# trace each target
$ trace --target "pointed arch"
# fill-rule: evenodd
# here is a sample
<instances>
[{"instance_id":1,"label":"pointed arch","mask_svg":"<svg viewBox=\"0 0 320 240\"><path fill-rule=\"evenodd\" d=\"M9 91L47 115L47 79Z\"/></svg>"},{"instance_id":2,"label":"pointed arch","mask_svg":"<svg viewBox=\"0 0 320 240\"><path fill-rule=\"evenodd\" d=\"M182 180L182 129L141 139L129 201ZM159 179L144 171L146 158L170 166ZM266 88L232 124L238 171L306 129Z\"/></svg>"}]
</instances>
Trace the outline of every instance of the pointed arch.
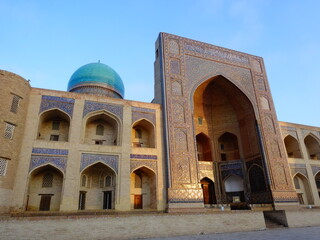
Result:
<instances>
[{"instance_id":1,"label":"pointed arch","mask_svg":"<svg viewBox=\"0 0 320 240\"><path fill-rule=\"evenodd\" d=\"M250 184L251 192L262 192L267 190L267 188L265 176L264 172L261 166L257 165L258 164L253 164L248 170L249 180Z\"/></svg>"},{"instance_id":2,"label":"pointed arch","mask_svg":"<svg viewBox=\"0 0 320 240\"><path fill-rule=\"evenodd\" d=\"M200 180L201 187L203 192L203 196L204 204L215 204L217 203L215 194L215 190L214 181L212 181L209 177L205 177Z\"/></svg>"},{"instance_id":3,"label":"pointed arch","mask_svg":"<svg viewBox=\"0 0 320 240\"><path fill-rule=\"evenodd\" d=\"M209 137L205 134L202 132L196 135L197 150L198 160L201 161L208 161L212 162L212 156L211 145L211 141Z\"/></svg>"},{"instance_id":4,"label":"pointed arch","mask_svg":"<svg viewBox=\"0 0 320 240\"><path fill-rule=\"evenodd\" d=\"M297 139L291 135L287 135L284 139L285 146L288 158L302 158L302 157L299 144Z\"/></svg>"},{"instance_id":5,"label":"pointed arch","mask_svg":"<svg viewBox=\"0 0 320 240\"><path fill-rule=\"evenodd\" d=\"M303 205L313 204L313 201L311 193L309 181L307 177L304 174L300 173L296 173L293 177L293 181L296 191L298 195L299 202L302 206Z\"/></svg>"},{"instance_id":6,"label":"pointed arch","mask_svg":"<svg viewBox=\"0 0 320 240\"><path fill-rule=\"evenodd\" d=\"M131 138L133 147L154 148L156 147L155 127L153 123L147 119L146 118L142 118L137 120L132 124L132 134Z\"/></svg>"},{"instance_id":7,"label":"pointed arch","mask_svg":"<svg viewBox=\"0 0 320 240\"><path fill-rule=\"evenodd\" d=\"M56 108L52 108L42 112L39 116L39 120L37 138L38 140L55 141L68 141L69 137L69 133L71 118L68 114L60 109Z\"/></svg>"},{"instance_id":8,"label":"pointed arch","mask_svg":"<svg viewBox=\"0 0 320 240\"><path fill-rule=\"evenodd\" d=\"M316 160L320 160L320 141L314 134L310 133L304 138L304 141L308 154L309 159Z\"/></svg>"},{"instance_id":9,"label":"pointed arch","mask_svg":"<svg viewBox=\"0 0 320 240\"><path fill-rule=\"evenodd\" d=\"M88 113L83 120L83 142L87 144L106 145L121 145L121 120L115 115L105 110L100 110ZM100 131L103 127L103 134L100 133L102 132L97 130L99 125Z\"/></svg>"},{"instance_id":10,"label":"pointed arch","mask_svg":"<svg viewBox=\"0 0 320 240\"><path fill-rule=\"evenodd\" d=\"M221 161L232 160L236 160L240 159L239 146L238 142L238 138L235 134L228 132L224 132L218 139L218 140L220 151Z\"/></svg>"}]
</instances>

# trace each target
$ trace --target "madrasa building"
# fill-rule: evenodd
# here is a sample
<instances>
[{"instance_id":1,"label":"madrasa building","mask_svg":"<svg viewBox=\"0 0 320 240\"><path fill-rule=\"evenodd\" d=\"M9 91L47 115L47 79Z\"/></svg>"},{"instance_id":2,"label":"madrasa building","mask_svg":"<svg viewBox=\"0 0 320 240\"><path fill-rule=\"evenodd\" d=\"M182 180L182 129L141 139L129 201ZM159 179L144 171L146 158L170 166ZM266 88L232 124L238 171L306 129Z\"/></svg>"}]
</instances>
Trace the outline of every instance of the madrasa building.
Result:
<instances>
[{"instance_id":1,"label":"madrasa building","mask_svg":"<svg viewBox=\"0 0 320 240\"><path fill-rule=\"evenodd\" d=\"M31 87L29 81L11 72L0 70L0 207L1 213L43 211L109 211L133 211L137 209L174 212L198 212L227 210L274 210L311 207L320 207L320 128L278 121L262 58L165 33L160 33L155 45L155 59L154 100L150 103L124 100L124 87L120 76L110 67L102 63L91 63L78 68L71 77L66 92Z\"/></svg>"}]
</instances>

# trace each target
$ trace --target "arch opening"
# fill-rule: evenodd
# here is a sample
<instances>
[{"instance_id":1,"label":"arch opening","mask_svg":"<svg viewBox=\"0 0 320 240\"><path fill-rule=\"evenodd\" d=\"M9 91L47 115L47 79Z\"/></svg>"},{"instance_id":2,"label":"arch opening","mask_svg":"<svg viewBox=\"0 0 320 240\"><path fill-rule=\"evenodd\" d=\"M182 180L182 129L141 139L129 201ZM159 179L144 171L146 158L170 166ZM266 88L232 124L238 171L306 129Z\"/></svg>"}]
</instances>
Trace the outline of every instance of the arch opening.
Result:
<instances>
[{"instance_id":1,"label":"arch opening","mask_svg":"<svg viewBox=\"0 0 320 240\"><path fill-rule=\"evenodd\" d=\"M37 139L39 140L54 141L63 141L67 142L69 137L70 119L70 117L65 113L57 109L52 109L41 114L39 121L38 134Z\"/></svg>"},{"instance_id":2,"label":"arch opening","mask_svg":"<svg viewBox=\"0 0 320 240\"><path fill-rule=\"evenodd\" d=\"M88 167L82 171L80 178L79 206L78 204L79 210L87 210L110 209L114 209L115 202L116 180L116 175L114 171L109 167L104 164L99 162Z\"/></svg>"},{"instance_id":3,"label":"arch opening","mask_svg":"<svg viewBox=\"0 0 320 240\"><path fill-rule=\"evenodd\" d=\"M305 137L304 142L307 149L309 159L316 160L320 160L320 145L319 140L318 140L314 137L311 135L309 135Z\"/></svg>"},{"instance_id":4,"label":"arch opening","mask_svg":"<svg viewBox=\"0 0 320 240\"><path fill-rule=\"evenodd\" d=\"M287 154L287 157L290 158L302 158L301 152L300 149L299 144L296 138L295 138L290 135L289 135L285 137L284 141Z\"/></svg>"},{"instance_id":5,"label":"arch opening","mask_svg":"<svg viewBox=\"0 0 320 240\"><path fill-rule=\"evenodd\" d=\"M131 182L130 187L131 197L131 208L134 209L156 209L157 207L157 200L156 193L157 195L156 181L156 177L155 173L151 170L145 167L142 167L137 169L131 173Z\"/></svg>"},{"instance_id":6,"label":"arch opening","mask_svg":"<svg viewBox=\"0 0 320 240\"><path fill-rule=\"evenodd\" d=\"M210 179L206 177L202 179L201 179L200 183L202 188L203 194L204 205L205 204L215 204L217 203L215 193L215 189L214 182Z\"/></svg>"},{"instance_id":7,"label":"arch opening","mask_svg":"<svg viewBox=\"0 0 320 240\"><path fill-rule=\"evenodd\" d=\"M134 147L151 148L155 148L155 132L153 124L152 124L148 121L144 119L143 119L134 123L132 127L132 135L131 140L132 138L132 146Z\"/></svg>"},{"instance_id":8,"label":"arch opening","mask_svg":"<svg viewBox=\"0 0 320 240\"><path fill-rule=\"evenodd\" d=\"M103 145L119 145L119 125L117 121L117 120L105 113L99 113L97 114L92 116L87 119L86 123L85 132L84 143L88 144Z\"/></svg>"},{"instance_id":9,"label":"arch opening","mask_svg":"<svg viewBox=\"0 0 320 240\"><path fill-rule=\"evenodd\" d=\"M63 175L60 170L50 165L46 165L36 169L30 174L26 207L27 211L59 211L60 207L62 186L63 184Z\"/></svg>"},{"instance_id":10,"label":"arch opening","mask_svg":"<svg viewBox=\"0 0 320 240\"><path fill-rule=\"evenodd\" d=\"M198 161L207 161L212 162L212 155L210 143L210 139L203 133L200 133L196 136L197 150Z\"/></svg>"},{"instance_id":11,"label":"arch opening","mask_svg":"<svg viewBox=\"0 0 320 240\"><path fill-rule=\"evenodd\" d=\"M293 179L294 184L298 197L298 198L300 205L304 205L313 204L310 188L308 180L306 177L299 173L295 175Z\"/></svg>"}]
</instances>

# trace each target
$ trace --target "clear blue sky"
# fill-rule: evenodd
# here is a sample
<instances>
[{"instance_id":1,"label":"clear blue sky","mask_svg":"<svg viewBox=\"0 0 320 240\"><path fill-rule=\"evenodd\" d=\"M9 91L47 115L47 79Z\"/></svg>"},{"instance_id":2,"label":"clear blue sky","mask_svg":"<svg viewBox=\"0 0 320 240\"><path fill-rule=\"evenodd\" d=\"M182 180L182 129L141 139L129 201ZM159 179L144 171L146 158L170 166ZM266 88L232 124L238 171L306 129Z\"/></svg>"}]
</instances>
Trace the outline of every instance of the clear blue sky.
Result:
<instances>
[{"instance_id":1,"label":"clear blue sky","mask_svg":"<svg viewBox=\"0 0 320 240\"><path fill-rule=\"evenodd\" d=\"M166 32L263 57L279 120L315 126L320 126L319 92L320 88L320 1L298 0L181 0L129 0L125 1L89 0L60 1L32 0L0 0L0 68L16 73L31 81L33 87L61 90L66 91L68 81L73 72L82 65L99 60L115 69L123 79L126 99L149 102L153 99L153 81L154 43L160 32Z\"/></svg>"}]
</instances>

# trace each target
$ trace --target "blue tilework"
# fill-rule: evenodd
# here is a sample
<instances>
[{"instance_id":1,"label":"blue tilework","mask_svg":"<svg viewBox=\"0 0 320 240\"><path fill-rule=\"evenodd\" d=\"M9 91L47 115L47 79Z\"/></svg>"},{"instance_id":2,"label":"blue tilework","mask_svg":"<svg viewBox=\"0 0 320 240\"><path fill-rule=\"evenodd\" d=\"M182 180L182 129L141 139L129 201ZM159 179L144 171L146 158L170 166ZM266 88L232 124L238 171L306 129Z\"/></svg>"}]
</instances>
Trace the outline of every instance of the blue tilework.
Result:
<instances>
[{"instance_id":1,"label":"blue tilework","mask_svg":"<svg viewBox=\"0 0 320 240\"><path fill-rule=\"evenodd\" d=\"M34 169L40 166L44 166L50 163L51 164L59 169L63 172L65 172L66 168L67 158L66 156L61 157L55 156L34 155L33 155L31 157L31 161L29 171L30 172Z\"/></svg>"},{"instance_id":2,"label":"blue tilework","mask_svg":"<svg viewBox=\"0 0 320 240\"><path fill-rule=\"evenodd\" d=\"M100 110L105 110L117 116L122 120L123 116L123 106L119 105L102 103L95 102L89 101L85 101L85 104L83 113L83 117L85 117L88 113Z\"/></svg>"},{"instance_id":3,"label":"blue tilework","mask_svg":"<svg viewBox=\"0 0 320 240\"><path fill-rule=\"evenodd\" d=\"M132 107L132 111L145 112L154 113L157 111L155 109L151 109L138 107Z\"/></svg>"},{"instance_id":4,"label":"blue tilework","mask_svg":"<svg viewBox=\"0 0 320 240\"><path fill-rule=\"evenodd\" d=\"M133 111L132 112L132 123L136 122L138 120L142 119L146 119L148 120L155 125L156 125L156 118L154 113L139 112Z\"/></svg>"},{"instance_id":5,"label":"blue tilework","mask_svg":"<svg viewBox=\"0 0 320 240\"><path fill-rule=\"evenodd\" d=\"M241 177L242 178L243 178L243 174L242 169L228 169L230 170L226 170L222 171L222 178L223 180L230 175L236 175Z\"/></svg>"},{"instance_id":6,"label":"blue tilework","mask_svg":"<svg viewBox=\"0 0 320 240\"><path fill-rule=\"evenodd\" d=\"M221 170L235 169L240 168L240 170L242 166L240 162L236 163L234 163L222 164L220 166Z\"/></svg>"},{"instance_id":7,"label":"blue tilework","mask_svg":"<svg viewBox=\"0 0 320 240\"><path fill-rule=\"evenodd\" d=\"M102 162L106 164L110 167L117 173L118 173L118 166L119 156L115 155L108 155L94 154L82 153L81 161L80 172L88 166L93 164L95 163Z\"/></svg>"},{"instance_id":8,"label":"blue tilework","mask_svg":"<svg viewBox=\"0 0 320 240\"><path fill-rule=\"evenodd\" d=\"M72 118L74 105L75 100L70 98L57 97L53 96L49 96L43 95L42 98L39 113L43 113L42 112L47 110L56 108L61 110L68 114Z\"/></svg>"},{"instance_id":9,"label":"blue tilework","mask_svg":"<svg viewBox=\"0 0 320 240\"><path fill-rule=\"evenodd\" d=\"M130 154L130 158L135 159L150 159L157 160L157 155L148 155L134 154Z\"/></svg>"},{"instance_id":10,"label":"blue tilework","mask_svg":"<svg viewBox=\"0 0 320 240\"><path fill-rule=\"evenodd\" d=\"M40 148L33 148L32 151L33 154L38 154L55 155L68 155L68 150L62 149L56 149Z\"/></svg>"}]
</instances>

